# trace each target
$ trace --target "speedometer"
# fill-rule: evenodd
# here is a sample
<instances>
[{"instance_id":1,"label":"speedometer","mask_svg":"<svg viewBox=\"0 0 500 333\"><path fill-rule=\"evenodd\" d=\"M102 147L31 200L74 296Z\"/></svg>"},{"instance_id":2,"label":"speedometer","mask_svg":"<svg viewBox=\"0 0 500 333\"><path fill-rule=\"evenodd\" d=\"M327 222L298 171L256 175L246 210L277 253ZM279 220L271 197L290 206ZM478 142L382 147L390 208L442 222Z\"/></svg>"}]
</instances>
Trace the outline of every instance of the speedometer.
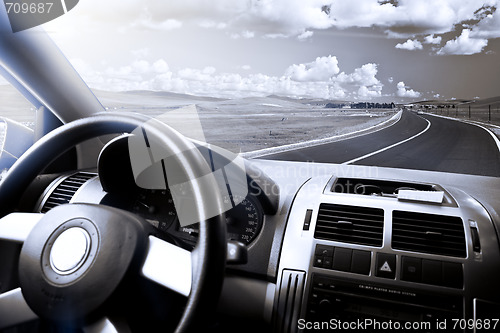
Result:
<instances>
[{"instance_id":1,"label":"speedometer","mask_svg":"<svg viewBox=\"0 0 500 333\"><path fill-rule=\"evenodd\" d=\"M226 206L232 205L234 207L226 212L227 230L227 236L228 240L238 241L248 246L258 235L262 229L263 221L263 215L261 206L257 199L256 199L250 195L244 198L239 196L228 196L224 198ZM182 234L189 235L188 240L190 240L198 235L198 224L182 227L179 224L177 230Z\"/></svg>"},{"instance_id":2,"label":"speedometer","mask_svg":"<svg viewBox=\"0 0 500 333\"><path fill-rule=\"evenodd\" d=\"M226 204L238 202L240 203L226 213L228 240L235 240L241 242L246 245L250 244L258 235L262 227L263 221L263 217L262 210L258 201L250 195L244 198L236 196L232 196L224 198Z\"/></svg>"}]
</instances>

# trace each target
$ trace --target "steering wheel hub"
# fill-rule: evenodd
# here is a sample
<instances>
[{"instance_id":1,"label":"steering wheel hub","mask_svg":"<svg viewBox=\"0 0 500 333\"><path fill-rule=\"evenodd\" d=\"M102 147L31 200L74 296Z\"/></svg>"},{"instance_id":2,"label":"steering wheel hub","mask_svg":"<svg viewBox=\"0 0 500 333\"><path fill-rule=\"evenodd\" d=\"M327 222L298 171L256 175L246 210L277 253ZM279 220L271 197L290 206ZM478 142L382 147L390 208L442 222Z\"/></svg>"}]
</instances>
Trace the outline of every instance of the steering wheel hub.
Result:
<instances>
[{"instance_id":1,"label":"steering wheel hub","mask_svg":"<svg viewBox=\"0 0 500 333\"><path fill-rule=\"evenodd\" d=\"M54 225L55 229L45 241L41 254L41 265L44 278L53 284L60 285L70 284L83 277L91 266L97 256L100 242L98 228L95 223L88 219L79 217L70 219L62 222L59 226ZM39 233L40 237L34 240L38 244L44 242L44 240Z\"/></svg>"},{"instance_id":2,"label":"steering wheel hub","mask_svg":"<svg viewBox=\"0 0 500 333\"><path fill-rule=\"evenodd\" d=\"M79 269L85 261L89 253L91 243L89 234L85 229L78 227L72 227L59 235L55 241L50 252L50 263L53 270L59 274L63 275L67 275Z\"/></svg>"},{"instance_id":3,"label":"steering wheel hub","mask_svg":"<svg viewBox=\"0 0 500 333\"><path fill-rule=\"evenodd\" d=\"M147 246L147 236L149 232L149 224L138 217L130 213L110 207L85 204L70 204L57 207L48 212L32 230L22 247L19 263L19 277L24 299L38 316L58 322L78 322L99 311L104 303L115 291L129 272L143 260Z\"/></svg>"}]
</instances>

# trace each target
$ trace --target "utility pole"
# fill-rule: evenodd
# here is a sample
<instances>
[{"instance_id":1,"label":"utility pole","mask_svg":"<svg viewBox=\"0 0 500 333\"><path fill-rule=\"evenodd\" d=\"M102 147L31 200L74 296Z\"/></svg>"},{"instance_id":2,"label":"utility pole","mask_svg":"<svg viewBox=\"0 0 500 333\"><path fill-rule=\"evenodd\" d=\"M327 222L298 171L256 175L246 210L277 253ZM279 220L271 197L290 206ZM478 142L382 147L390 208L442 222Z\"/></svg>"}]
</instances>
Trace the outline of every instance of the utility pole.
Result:
<instances>
[{"instance_id":1,"label":"utility pole","mask_svg":"<svg viewBox=\"0 0 500 333\"><path fill-rule=\"evenodd\" d=\"M489 105L488 118L488 122L491 122L491 105Z\"/></svg>"},{"instance_id":2,"label":"utility pole","mask_svg":"<svg viewBox=\"0 0 500 333\"><path fill-rule=\"evenodd\" d=\"M468 116L470 120L471 117L471 112L470 103L468 106Z\"/></svg>"}]
</instances>

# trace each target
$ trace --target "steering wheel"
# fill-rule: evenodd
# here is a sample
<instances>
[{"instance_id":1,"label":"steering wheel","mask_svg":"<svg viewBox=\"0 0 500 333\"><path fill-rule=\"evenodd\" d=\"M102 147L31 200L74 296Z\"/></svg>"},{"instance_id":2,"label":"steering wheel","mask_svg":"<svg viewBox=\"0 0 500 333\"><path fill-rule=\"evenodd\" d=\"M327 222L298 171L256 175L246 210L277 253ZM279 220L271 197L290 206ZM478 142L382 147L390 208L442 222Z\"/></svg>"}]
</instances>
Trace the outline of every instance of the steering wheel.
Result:
<instances>
[{"instance_id":1,"label":"steering wheel","mask_svg":"<svg viewBox=\"0 0 500 333\"><path fill-rule=\"evenodd\" d=\"M186 305L175 331L182 332L191 331L202 325L205 316L213 312L222 286L226 255L226 226L222 198L215 180L203 176L204 185L212 186L210 196L206 196L195 178L199 175L210 175L212 170L202 155L189 140L168 126L139 115L101 114L68 123L56 129L38 141L13 165L0 183L0 239L23 244L19 258L19 281L20 287L0 294L0 330L38 318L61 325L95 327L101 325L108 325L106 305L116 294L128 289L130 281L146 280L152 281L174 292L185 296ZM138 128L151 139L155 138L177 162L177 172L192 180L189 184L194 197L190 199L200 222L198 243L194 250L190 252L153 236L150 225L141 218L126 211L100 205L82 204L68 204L59 206L44 214L12 212L23 192L37 175L62 153L85 140L104 135L120 133L131 133ZM214 217L204 216L204 209L209 204L222 213Z\"/></svg>"}]
</instances>

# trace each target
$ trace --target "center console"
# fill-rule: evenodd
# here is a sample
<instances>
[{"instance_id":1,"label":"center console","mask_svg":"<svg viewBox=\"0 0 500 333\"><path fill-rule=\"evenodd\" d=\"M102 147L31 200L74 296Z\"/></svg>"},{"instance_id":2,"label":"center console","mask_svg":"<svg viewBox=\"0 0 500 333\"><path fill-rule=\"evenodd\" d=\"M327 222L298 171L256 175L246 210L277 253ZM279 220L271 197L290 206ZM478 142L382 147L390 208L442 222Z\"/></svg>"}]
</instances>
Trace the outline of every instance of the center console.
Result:
<instances>
[{"instance_id":1,"label":"center console","mask_svg":"<svg viewBox=\"0 0 500 333\"><path fill-rule=\"evenodd\" d=\"M280 332L294 332L352 328L362 329L363 325L370 324L372 330L388 330L409 327L424 332L446 328L461 331L479 331L476 325L468 325L467 319L477 323L498 318L500 288L498 283L500 254L494 228L489 216L481 205L462 191L452 188L443 188L436 184L403 184L377 180L377 190L372 183L364 179L347 179L361 191L338 192L339 184L346 185L346 180L333 177L313 177L301 187L294 200L288 219L279 268L278 285L275 297L274 330ZM441 202L426 202L425 194L431 190L442 196ZM410 198L398 198L397 191L403 187L410 190Z\"/></svg>"}]
</instances>

